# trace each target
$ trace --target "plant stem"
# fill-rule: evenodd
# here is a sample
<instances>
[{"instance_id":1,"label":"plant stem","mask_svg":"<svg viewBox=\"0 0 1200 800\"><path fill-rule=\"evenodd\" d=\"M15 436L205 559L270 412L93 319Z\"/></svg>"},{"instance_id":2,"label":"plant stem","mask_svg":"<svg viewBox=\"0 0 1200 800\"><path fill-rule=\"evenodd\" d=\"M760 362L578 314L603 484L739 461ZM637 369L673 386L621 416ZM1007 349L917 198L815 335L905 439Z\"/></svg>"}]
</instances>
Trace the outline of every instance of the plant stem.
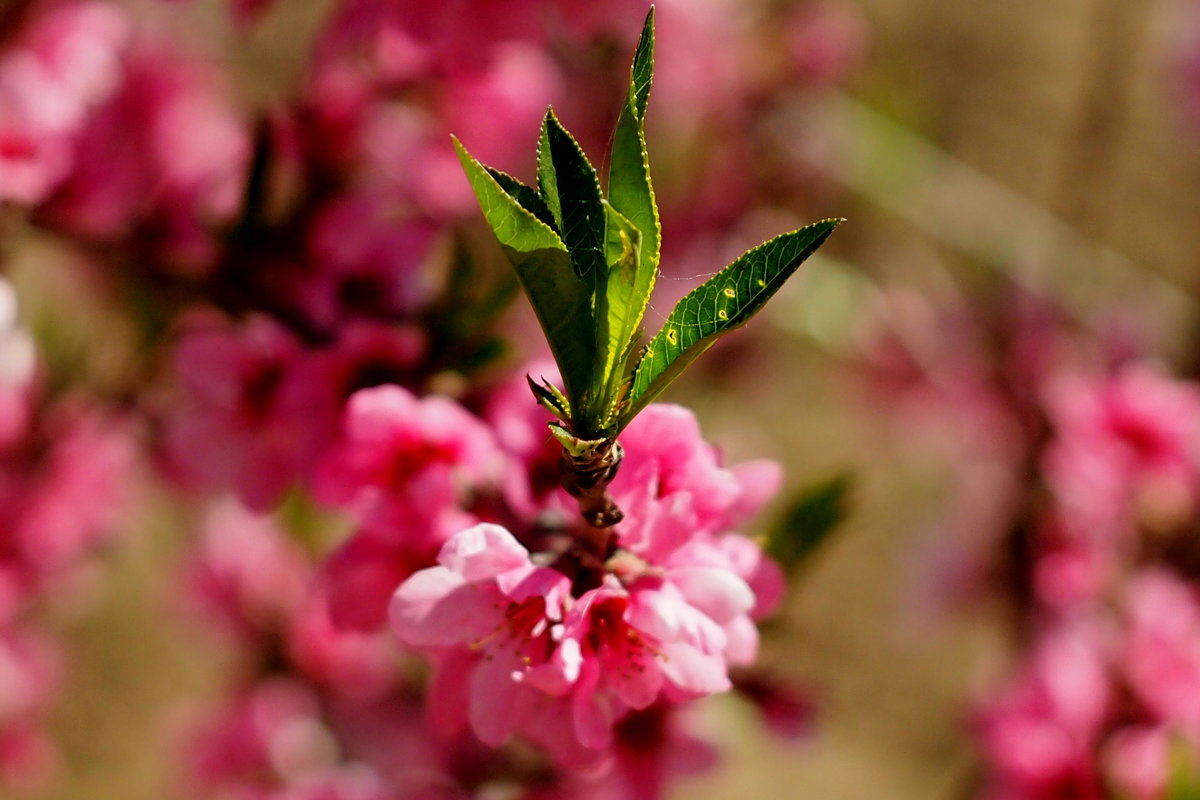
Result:
<instances>
[{"instance_id":1,"label":"plant stem","mask_svg":"<svg viewBox=\"0 0 1200 800\"><path fill-rule=\"evenodd\" d=\"M560 477L563 488L578 500L582 516L592 528L603 529L610 528L622 520L624 515L607 492L607 487L615 477L623 457L623 447L613 438L594 453L580 457L573 456L564 449L560 463ZM604 542L594 542L607 548L607 536Z\"/></svg>"}]
</instances>

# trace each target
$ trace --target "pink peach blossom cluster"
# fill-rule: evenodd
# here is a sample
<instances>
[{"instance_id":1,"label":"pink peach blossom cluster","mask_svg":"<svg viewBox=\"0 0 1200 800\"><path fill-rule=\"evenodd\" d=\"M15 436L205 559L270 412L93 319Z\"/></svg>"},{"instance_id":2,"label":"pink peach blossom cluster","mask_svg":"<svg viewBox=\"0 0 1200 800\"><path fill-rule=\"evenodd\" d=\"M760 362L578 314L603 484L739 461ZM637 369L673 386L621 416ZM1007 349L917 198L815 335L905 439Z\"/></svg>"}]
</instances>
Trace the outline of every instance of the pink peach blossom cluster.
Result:
<instances>
[{"instance_id":1,"label":"pink peach blossom cluster","mask_svg":"<svg viewBox=\"0 0 1200 800\"><path fill-rule=\"evenodd\" d=\"M976 696L970 722L985 765L979 795L990 800L1045 800L1062 797L1167 800L1169 784L1195 777L1200 754L1191 697L1200 695L1197 642L1200 631L1200 550L1193 535L1200 508L1200 384L1170 377L1115 327L1107 339L1081 341L1052 307L1021 299L1014 315L985 330L976 315L948 315L912 296L898 299L888 319L896 335L883 336L867 353L867 387L888 392L890 406L909 427L929 425L934 415L963 426L964 435L937 441L942 453L956 465L954 535L973 539L972 550L952 568L943 556L932 575L944 592L1001 593L1012 607L1018 651L1010 678ZM952 324L968 326L955 337L937 336L935 328ZM930 543L930 550L955 548L944 532Z\"/></svg>"},{"instance_id":2,"label":"pink peach blossom cluster","mask_svg":"<svg viewBox=\"0 0 1200 800\"><path fill-rule=\"evenodd\" d=\"M1040 453L1040 468L1049 496L1027 533L1034 553L1028 570L1033 631L1026 661L1011 684L979 706L977 720L991 775L990 797L1014 798L1126 796L1140 800L1163 799L1178 770L1194 770L1200 747L1192 698L1200 695L1200 575L1195 572L1194 522L1200 506L1200 385L1171 379L1149 366L1132 362L1105 378L1085 378L1076 374L1056 378L1047 388L1047 411L1053 434Z\"/></svg>"},{"instance_id":3,"label":"pink peach blossom cluster","mask_svg":"<svg viewBox=\"0 0 1200 800\"><path fill-rule=\"evenodd\" d=\"M572 544L587 532L564 491L531 486L538 473L526 467L532 448L508 448L481 417L445 397L416 395L397 385L360 389L349 400L343 429L314 472L314 496L351 517L356 529L321 567L266 518L230 506L211 517L192 559L189 602L249 656L239 692L199 733L206 775L227 775L226 788L266 769L277 791L291 790L318 774L329 780L353 764L371 771L390 792L435 784L462 788L464 772L483 770L497 781L515 766L487 753L514 735L547 751L553 783L567 796L606 796L583 773L639 787L637 796L656 797L668 777L712 763L711 750L685 732L687 702L731 687L730 669L753 663L759 642L755 621L776 607L784 590L781 572L751 539L728 531L757 510L779 484L778 468L765 461L724 469L715 450L701 440L694 416L678 406L651 406L626 431L627 462L612 489L628 513L607 561L599 562ZM317 771L294 777L270 760L274 738L296 725L331 747ZM492 393L486 414L509 421L508 442L534 440L547 415L501 410L517 396L507 385ZM426 690L396 663L386 620L404 652L427 654L434 670ZM385 723L400 741L422 739L422 756L370 749L369 727ZM289 698L278 719L272 701ZM542 434L536 449L558 447Z\"/></svg>"},{"instance_id":4,"label":"pink peach blossom cluster","mask_svg":"<svg viewBox=\"0 0 1200 800\"><path fill-rule=\"evenodd\" d=\"M622 435L627 457L610 491L627 516L600 547L559 484L558 452L525 383L489 377L503 346L494 326L512 291L465 222L477 212L447 137L457 131L488 162L522 172L530 133L552 102L590 150L604 144L622 94L623 53L644 14L647 2L337 0L330 9L293 91L256 110L237 90L239 77L210 42L171 33L170 8L157 9L165 24L148 24L134 7L104 0L14 0L0 9L0 209L74 263L107 312L124 313L134 334L126 385L105 388L104 403L51 395L15 340L0 341L0 505L9 521L0 540L0 775L50 753L40 722L55 683L53 647L31 630L27 608L104 542L128 479L126 433L110 420L128 413L171 496L209 509L185 556L184 605L236 653L225 699L185 737L190 784L199 796L287 800L473 797L516 785L526 798L659 798L672 777L710 766L716 753L692 733L691 700L734 687L759 706L774 729L794 735L808 714L804 699L745 669L758 653L758 621L781 602L780 570L741 529L780 486L779 468L763 461L727 468L684 408L652 406ZM678 273L700 253L742 242L741 215L798 201L772 174L796 176L811 168L803 143L775 141L761 120L791 112L797 95L841 79L863 53L863 25L850 6L815 0L798 6L669 0L662 4L659 107L671 136L698 159L694 175L677 162L655 176L664 216L676 229L664 266ZM242 34L273 9L270 0L233 0L232 19ZM288 527L296 514L307 519L309 548ZM84 383L61 365L45 385ZM771 166L751 170L751 154L771 152ZM534 758L510 737L546 752Z\"/></svg>"}]
</instances>

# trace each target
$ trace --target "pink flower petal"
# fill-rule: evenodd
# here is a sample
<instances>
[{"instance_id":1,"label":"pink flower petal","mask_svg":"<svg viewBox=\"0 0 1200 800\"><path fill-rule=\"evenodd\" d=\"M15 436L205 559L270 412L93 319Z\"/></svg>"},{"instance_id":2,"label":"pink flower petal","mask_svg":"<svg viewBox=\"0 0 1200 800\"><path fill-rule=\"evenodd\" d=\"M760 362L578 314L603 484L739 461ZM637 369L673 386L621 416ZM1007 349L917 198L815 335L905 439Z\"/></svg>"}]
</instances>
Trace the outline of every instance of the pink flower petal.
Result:
<instances>
[{"instance_id":1,"label":"pink flower petal","mask_svg":"<svg viewBox=\"0 0 1200 800\"><path fill-rule=\"evenodd\" d=\"M483 743L497 748L515 731L522 727L531 690L512 677L524 666L514 654L499 649L478 662L470 677L468 715L473 732Z\"/></svg>"},{"instance_id":2,"label":"pink flower petal","mask_svg":"<svg viewBox=\"0 0 1200 800\"><path fill-rule=\"evenodd\" d=\"M404 644L419 647L433 647L474 642L492 633L502 621L502 599L493 587L475 585L465 582L459 574L445 567L438 566L422 570L414 574L397 589L390 602L389 617L394 631Z\"/></svg>"},{"instance_id":3,"label":"pink flower petal","mask_svg":"<svg viewBox=\"0 0 1200 800\"><path fill-rule=\"evenodd\" d=\"M705 653L686 643L675 642L663 645L664 660L662 671L667 680L688 694L699 696L726 691L731 687L724 659L719 655Z\"/></svg>"},{"instance_id":4,"label":"pink flower petal","mask_svg":"<svg viewBox=\"0 0 1200 800\"><path fill-rule=\"evenodd\" d=\"M529 553L504 527L490 523L482 523L457 534L446 542L438 556L438 563L460 575L469 582L475 583L492 579L508 571L524 567L529 564Z\"/></svg>"},{"instance_id":5,"label":"pink flower petal","mask_svg":"<svg viewBox=\"0 0 1200 800\"><path fill-rule=\"evenodd\" d=\"M679 588L687 602L704 613L719 624L724 625L739 616L747 614L755 605L755 596L746 583L731 571L717 568L696 566L692 567L679 567L669 570L667 577L669 581Z\"/></svg>"}]
</instances>

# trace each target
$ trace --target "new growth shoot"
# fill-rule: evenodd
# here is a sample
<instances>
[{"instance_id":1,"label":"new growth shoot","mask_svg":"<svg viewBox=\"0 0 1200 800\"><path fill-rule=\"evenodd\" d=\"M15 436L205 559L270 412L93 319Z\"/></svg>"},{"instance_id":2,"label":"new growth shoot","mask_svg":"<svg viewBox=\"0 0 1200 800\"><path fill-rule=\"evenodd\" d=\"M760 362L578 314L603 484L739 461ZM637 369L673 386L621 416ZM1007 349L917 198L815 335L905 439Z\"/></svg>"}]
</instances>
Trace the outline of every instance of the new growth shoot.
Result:
<instances>
[{"instance_id":1,"label":"new growth shoot","mask_svg":"<svg viewBox=\"0 0 1200 800\"><path fill-rule=\"evenodd\" d=\"M578 500L583 518L594 528L608 528L624 517L606 491L622 461L622 449L616 438L632 419L719 337L747 322L834 230L841 219L827 219L777 237L750 250L682 299L668 316L661 330L643 346L642 322L658 272L661 246L661 227L650 174L644 128L654 64L654 8L650 8L633 60L628 93L614 132L606 196L598 176L577 142L548 108L538 140L536 189L473 158L456 138L458 154L482 210L527 293L560 370L562 389L543 379L528 381L536 399L556 417L549 429L562 446L561 479L563 487Z\"/></svg>"}]
</instances>

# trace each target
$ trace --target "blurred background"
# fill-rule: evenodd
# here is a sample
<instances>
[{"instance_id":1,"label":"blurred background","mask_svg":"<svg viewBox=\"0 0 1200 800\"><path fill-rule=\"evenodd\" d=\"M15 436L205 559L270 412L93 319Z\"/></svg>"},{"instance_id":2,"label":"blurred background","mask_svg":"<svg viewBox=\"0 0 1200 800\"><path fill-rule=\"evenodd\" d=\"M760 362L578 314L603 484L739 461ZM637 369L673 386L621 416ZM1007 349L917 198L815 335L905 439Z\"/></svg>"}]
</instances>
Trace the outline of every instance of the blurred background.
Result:
<instances>
[{"instance_id":1,"label":"blurred background","mask_svg":"<svg viewBox=\"0 0 1200 800\"><path fill-rule=\"evenodd\" d=\"M989 735L996 702L1065 603L1044 599L1079 573L1047 578L1035 566L1046 493L1046 444L1065 428L1058 376L1118 376L1127 364L1148 364L1188 392L1199 364L1200 5L1185 0L964 3L947 0L669 0L658 4L659 53L647 135L664 230L663 272L646 323L654 330L678 298L752 244L821 217L848 220L750 328L729 338L672 389L667 399L691 406L728 463L768 457L785 465L785 488L750 534L781 524L798 496L843 477L837 525L796 568L786 608L764 631L763 665L802 688L801 736L770 735L744 701L720 697L703 706L699 726L724 752L715 770L679 781L671 797L943 798L1159 797L1118 791L1107 761L1072 784L1110 735L1093 730L1073 745L1072 778L1021 783L1004 739ZM111 27L120 85L98 87L51 178L4 163L19 160L20 91L38 92L12 56L40 14L68 4L0 1L0 262L15 294L6 359L30 336L45 397L116 419L141 456L120 455L119 488L85 477L84 501L53 493L47 511L121 494L93 537L21 612L22 623L55 640L55 686L37 706L39 739L10 745L16 776L0 795L55 800L172 797L182 781L187 722L220 700L240 657L178 597L203 516L192 477L171 452L172 409L186 405L199 379L174 375L181 325L202 293L225 314L260 311L277 278L232 291L213 278L305 247L348 262L382 244L324 245L369 217L385 232L396 221L411 238L388 244L438 276L435 290L407 285L406 313L445 287L441 263L461 244L489 269L495 261L447 142L454 131L481 160L530 179L536 123L549 102L590 154L605 150L645 3L448 2L441 16L396 3L111 0L85 29ZM338 175L353 174L342 215L311 213L234 258L242 190L266 151L282 166L271 174L262 217L275 225ZM520 297L490 328L508 343L481 373L491 379L540 354L536 328ZM279 513L312 534L310 552L329 552L346 527L290 494ZM1195 531L1194 474L1189 471L1165 528ZM1090 726L1106 731L1154 716L1122 704ZM349 123L361 100L355 70L374 70L372 112ZM0 724L32 689L4 691L6 661L0 658ZM111 67L83 47L68 80ZM440 369L426 385L461 396L462 377ZM1167 546L1132 558L1171 564L1191 563ZM1057 701L1052 680L1029 705L1052 717ZM297 301L322 326L341 311ZM49 423L40 448L63 438ZM122 172L127 160L163 161Z\"/></svg>"}]
</instances>

